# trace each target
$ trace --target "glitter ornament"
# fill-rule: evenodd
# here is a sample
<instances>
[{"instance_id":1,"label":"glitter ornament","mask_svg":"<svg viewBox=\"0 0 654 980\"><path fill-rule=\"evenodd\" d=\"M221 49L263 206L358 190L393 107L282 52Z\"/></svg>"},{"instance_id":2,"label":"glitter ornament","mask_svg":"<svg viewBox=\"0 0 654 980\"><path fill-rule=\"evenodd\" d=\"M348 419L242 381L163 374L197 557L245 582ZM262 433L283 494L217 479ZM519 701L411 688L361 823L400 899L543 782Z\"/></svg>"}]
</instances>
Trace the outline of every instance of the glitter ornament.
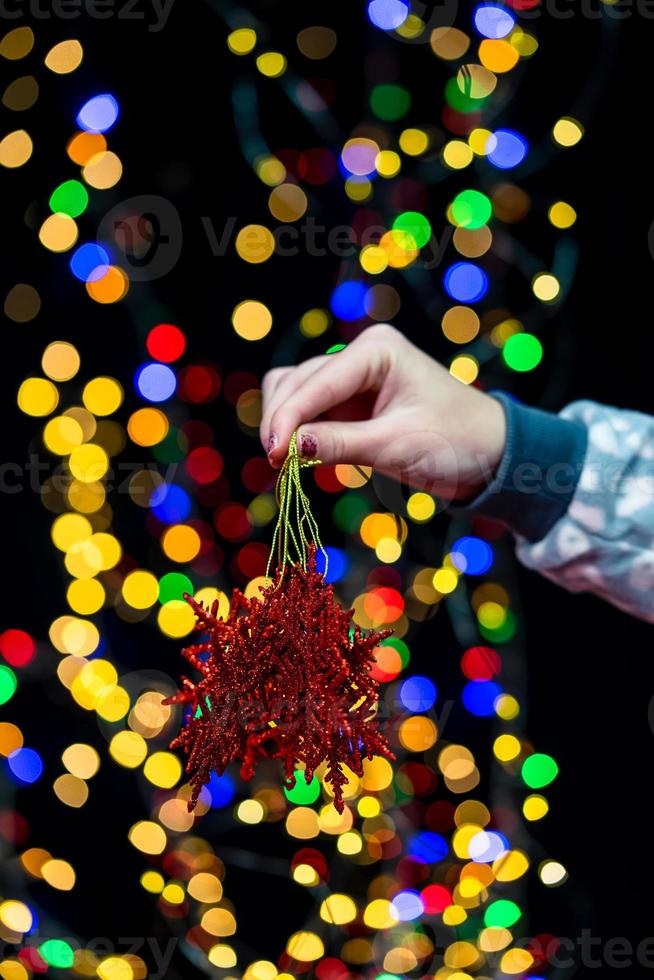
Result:
<instances>
[{"instance_id":1,"label":"glitter ornament","mask_svg":"<svg viewBox=\"0 0 654 980\"><path fill-rule=\"evenodd\" d=\"M258 762L268 758L281 760L288 790L295 785L295 770L303 768L305 781L310 784L317 766L328 763L324 781L331 787L337 812L344 812L343 788L349 782L344 766L360 777L363 773L363 760L377 755L394 758L384 735L379 730L376 714L379 684L371 676L375 647L392 631L387 630L364 632L352 623L352 610L344 611L334 597L333 588L316 569L316 552L321 546L316 523L300 483L300 468L317 463L299 457L294 435L276 486L280 512L271 550L271 562L277 545L277 569L273 582L260 590L262 598L248 598L234 589L227 619L218 619L218 601L209 609L186 595L197 616L196 629L204 635L202 641L183 650L183 655L202 676L196 683L184 676L181 691L166 702L189 705L186 723L171 747L181 747L188 756L187 769L193 789L189 810L194 807L202 786L209 781L213 769L221 775L229 763L240 761L242 779L252 779Z\"/></svg>"}]
</instances>

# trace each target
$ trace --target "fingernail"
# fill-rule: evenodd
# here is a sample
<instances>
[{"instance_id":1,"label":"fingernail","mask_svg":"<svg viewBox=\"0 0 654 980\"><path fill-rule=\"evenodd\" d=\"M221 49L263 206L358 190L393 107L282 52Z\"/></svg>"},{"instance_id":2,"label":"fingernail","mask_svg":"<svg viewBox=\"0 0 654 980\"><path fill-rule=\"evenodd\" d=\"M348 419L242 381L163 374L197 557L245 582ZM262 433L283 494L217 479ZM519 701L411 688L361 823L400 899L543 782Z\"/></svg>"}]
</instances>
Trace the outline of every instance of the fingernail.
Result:
<instances>
[{"instance_id":1,"label":"fingernail","mask_svg":"<svg viewBox=\"0 0 654 980\"><path fill-rule=\"evenodd\" d=\"M317 453L317 440L311 433L302 434L300 446L301 454L306 458L311 459L315 457Z\"/></svg>"},{"instance_id":2,"label":"fingernail","mask_svg":"<svg viewBox=\"0 0 654 980\"><path fill-rule=\"evenodd\" d=\"M277 447L278 443L278 439L277 435L273 431L270 435L268 442L267 452L269 454Z\"/></svg>"}]
</instances>

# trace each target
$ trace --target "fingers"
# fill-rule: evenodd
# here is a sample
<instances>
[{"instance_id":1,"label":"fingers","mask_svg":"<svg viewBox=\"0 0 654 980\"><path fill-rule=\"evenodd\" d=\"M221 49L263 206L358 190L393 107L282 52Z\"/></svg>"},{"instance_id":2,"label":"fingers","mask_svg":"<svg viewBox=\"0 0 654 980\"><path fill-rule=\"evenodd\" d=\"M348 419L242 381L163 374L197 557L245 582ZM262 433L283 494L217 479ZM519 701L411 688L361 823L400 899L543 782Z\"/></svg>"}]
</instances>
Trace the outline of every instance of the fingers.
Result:
<instances>
[{"instance_id":1,"label":"fingers","mask_svg":"<svg viewBox=\"0 0 654 980\"><path fill-rule=\"evenodd\" d=\"M262 416L260 426L260 439L265 451L268 452L270 436L270 421L274 412L299 385L318 370L329 358L325 355L311 358L296 367L284 367L273 369L265 374L262 384Z\"/></svg>"},{"instance_id":2,"label":"fingers","mask_svg":"<svg viewBox=\"0 0 654 980\"><path fill-rule=\"evenodd\" d=\"M270 416L268 433L269 459L275 465L281 465L286 455L291 435L303 423L309 422L355 395L378 387L383 379L385 358L383 349L377 344L362 343L357 340L344 350L335 355L329 355L324 364L297 385L295 376L290 379L292 390L283 400L277 398L275 407Z\"/></svg>"},{"instance_id":3,"label":"fingers","mask_svg":"<svg viewBox=\"0 0 654 980\"><path fill-rule=\"evenodd\" d=\"M302 426L297 433L298 448L303 456L311 459L315 458L327 465L335 465L339 463L372 466L379 455L387 433L387 424L384 419L351 422L335 422L327 421L313 422Z\"/></svg>"}]
</instances>

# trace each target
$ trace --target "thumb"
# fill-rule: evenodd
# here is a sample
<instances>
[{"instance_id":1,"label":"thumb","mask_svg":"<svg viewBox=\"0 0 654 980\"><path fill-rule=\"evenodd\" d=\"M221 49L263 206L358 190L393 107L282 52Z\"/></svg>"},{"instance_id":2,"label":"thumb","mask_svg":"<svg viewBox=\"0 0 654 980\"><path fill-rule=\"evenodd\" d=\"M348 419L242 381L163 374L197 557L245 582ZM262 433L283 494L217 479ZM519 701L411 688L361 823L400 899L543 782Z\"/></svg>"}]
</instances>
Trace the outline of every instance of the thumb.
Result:
<instances>
[{"instance_id":1,"label":"thumb","mask_svg":"<svg viewBox=\"0 0 654 980\"><path fill-rule=\"evenodd\" d=\"M383 442L383 427L379 424L380 420L367 420L348 422L326 421L312 422L299 428L297 434L297 444L302 456L309 459L318 459L327 465L344 464L355 464L372 466L379 455Z\"/></svg>"}]
</instances>

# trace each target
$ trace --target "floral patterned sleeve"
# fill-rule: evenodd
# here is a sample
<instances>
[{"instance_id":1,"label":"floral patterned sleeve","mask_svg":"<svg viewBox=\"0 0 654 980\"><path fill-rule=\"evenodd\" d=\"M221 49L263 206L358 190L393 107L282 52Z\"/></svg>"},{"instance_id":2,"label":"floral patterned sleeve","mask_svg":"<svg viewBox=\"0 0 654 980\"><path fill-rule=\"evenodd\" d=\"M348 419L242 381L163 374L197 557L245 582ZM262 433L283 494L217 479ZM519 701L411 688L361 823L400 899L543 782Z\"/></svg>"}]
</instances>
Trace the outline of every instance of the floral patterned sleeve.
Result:
<instances>
[{"instance_id":1,"label":"floral patterned sleeve","mask_svg":"<svg viewBox=\"0 0 654 980\"><path fill-rule=\"evenodd\" d=\"M592 592L635 617L654 623L654 418L632 411L622 410L587 401L574 402L556 416L520 405L503 393L492 394L503 404L507 418L507 448L495 478L482 494L465 508L504 521L515 533L519 560L572 592Z\"/></svg>"}]
</instances>

